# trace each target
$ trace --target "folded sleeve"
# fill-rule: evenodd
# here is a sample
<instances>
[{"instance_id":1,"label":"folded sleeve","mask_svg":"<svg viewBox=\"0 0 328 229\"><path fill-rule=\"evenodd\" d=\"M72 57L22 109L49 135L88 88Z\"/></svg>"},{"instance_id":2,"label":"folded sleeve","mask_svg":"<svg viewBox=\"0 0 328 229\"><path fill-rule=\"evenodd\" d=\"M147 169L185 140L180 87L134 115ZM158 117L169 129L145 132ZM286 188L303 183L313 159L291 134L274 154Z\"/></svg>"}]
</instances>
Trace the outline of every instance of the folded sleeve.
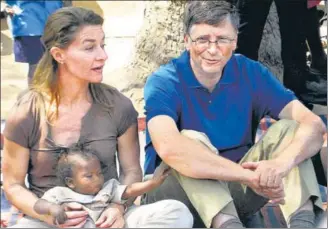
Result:
<instances>
[{"instance_id":1,"label":"folded sleeve","mask_svg":"<svg viewBox=\"0 0 328 229\"><path fill-rule=\"evenodd\" d=\"M254 68L258 69L254 73L254 77L253 81L255 86L254 89L254 100L255 108L261 115L268 115L275 119L279 119L279 115L283 108L290 102L297 99L294 93L290 90L284 87L282 83L265 67L261 63L256 62Z\"/></svg>"},{"instance_id":2,"label":"folded sleeve","mask_svg":"<svg viewBox=\"0 0 328 229\"><path fill-rule=\"evenodd\" d=\"M154 74L149 77L146 83L144 90L145 108L146 120L147 122L156 116L161 115L166 115L172 118L176 123L178 120L180 105L180 98L177 92L177 83L171 78L166 76L165 74L171 74L164 72L160 72Z\"/></svg>"},{"instance_id":3,"label":"folded sleeve","mask_svg":"<svg viewBox=\"0 0 328 229\"><path fill-rule=\"evenodd\" d=\"M137 123L138 115L138 113L134 107L130 99L126 97L122 94L119 99L120 99L120 101L116 103L115 108L116 108L115 113L115 117L117 124L117 131L118 137L124 134L131 125Z\"/></svg>"}]
</instances>

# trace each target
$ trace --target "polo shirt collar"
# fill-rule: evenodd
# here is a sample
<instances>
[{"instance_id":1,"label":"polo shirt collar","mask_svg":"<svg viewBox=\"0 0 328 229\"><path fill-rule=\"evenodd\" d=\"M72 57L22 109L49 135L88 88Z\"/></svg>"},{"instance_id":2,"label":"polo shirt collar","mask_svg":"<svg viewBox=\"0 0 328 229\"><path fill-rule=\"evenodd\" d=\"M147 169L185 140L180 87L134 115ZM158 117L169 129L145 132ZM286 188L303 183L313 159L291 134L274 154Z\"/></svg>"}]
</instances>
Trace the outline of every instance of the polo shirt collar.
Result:
<instances>
[{"instance_id":1,"label":"polo shirt collar","mask_svg":"<svg viewBox=\"0 0 328 229\"><path fill-rule=\"evenodd\" d=\"M191 88L198 88L203 87L198 81L195 76L190 63L190 55L189 51L185 50L181 55L181 56L176 59L175 62L177 70L184 80L187 86ZM236 63L235 57L233 54L232 56L224 68L222 77L221 78L219 82L219 84L230 84L234 83L237 79L236 71L234 70L234 66Z\"/></svg>"}]
</instances>

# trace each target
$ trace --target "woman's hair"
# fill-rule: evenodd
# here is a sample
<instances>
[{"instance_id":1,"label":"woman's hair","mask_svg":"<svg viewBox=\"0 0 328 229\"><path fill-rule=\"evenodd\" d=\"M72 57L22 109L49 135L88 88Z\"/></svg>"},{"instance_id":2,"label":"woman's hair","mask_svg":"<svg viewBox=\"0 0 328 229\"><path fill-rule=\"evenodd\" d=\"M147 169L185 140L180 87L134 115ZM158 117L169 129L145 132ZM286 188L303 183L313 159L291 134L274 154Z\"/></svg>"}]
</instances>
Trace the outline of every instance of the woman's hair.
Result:
<instances>
[{"instance_id":1,"label":"woman's hair","mask_svg":"<svg viewBox=\"0 0 328 229\"><path fill-rule=\"evenodd\" d=\"M74 40L77 34L84 26L93 25L103 25L103 18L91 10L79 7L65 7L58 10L49 17L46 23L44 33L41 39L44 45L45 51L41 59L38 64L32 81L31 90L37 92L42 95L47 95L50 99L50 107L55 104L56 110L50 114L57 117L58 113L58 108L60 101L59 87L57 74L58 66L58 62L51 56L50 49L53 47L57 47L63 49L67 48ZM48 110L47 115L50 121L50 115ZM42 105L38 104L37 107Z\"/></svg>"},{"instance_id":2,"label":"woman's hair","mask_svg":"<svg viewBox=\"0 0 328 229\"><path fill-rule=\"evenodd\" d=\"M61 185L67 186L66 182L66 178L72 178L73 176L73 172L76 161L70 158L73 156L78 156L83 159L88 160L95 159L99 160L98 156L92 151L87 150L83 149L67 149L69 150L64 150L59 154L58 161L56 169L56 176Z\"/></svg>"}]
</instances>

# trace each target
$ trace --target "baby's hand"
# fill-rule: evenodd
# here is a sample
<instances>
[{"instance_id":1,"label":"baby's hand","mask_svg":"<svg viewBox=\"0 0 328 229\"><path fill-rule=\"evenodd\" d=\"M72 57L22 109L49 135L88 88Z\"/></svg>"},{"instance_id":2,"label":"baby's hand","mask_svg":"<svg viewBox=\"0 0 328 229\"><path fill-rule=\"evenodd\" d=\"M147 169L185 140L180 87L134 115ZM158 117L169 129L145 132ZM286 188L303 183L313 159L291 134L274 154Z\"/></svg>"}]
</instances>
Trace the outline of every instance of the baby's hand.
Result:
<instances>
[{"instance_id":1,"label":"baby's hand","mask_svg":"<svg viewBox=\"0 0 328 229\"><path fill-rule=\"evenodd\" d=\"M156 169L153 176L152 181L158 185L162 184L166 178L170 173L171 168L163 162L156 168Z\"/></svg>"},{"instance_id":2,"label":"baby's hand","mask_svg":"<svg viewBox=\"0 0 328 229\"><path fill-rule=\"evenodd\" d=\"M54 225L62 224L67 220L67 216L66 214L63 206L56 204L52 204L49 210L50 215L53 217L53 221Z\"/></svg>"}]
</instances>

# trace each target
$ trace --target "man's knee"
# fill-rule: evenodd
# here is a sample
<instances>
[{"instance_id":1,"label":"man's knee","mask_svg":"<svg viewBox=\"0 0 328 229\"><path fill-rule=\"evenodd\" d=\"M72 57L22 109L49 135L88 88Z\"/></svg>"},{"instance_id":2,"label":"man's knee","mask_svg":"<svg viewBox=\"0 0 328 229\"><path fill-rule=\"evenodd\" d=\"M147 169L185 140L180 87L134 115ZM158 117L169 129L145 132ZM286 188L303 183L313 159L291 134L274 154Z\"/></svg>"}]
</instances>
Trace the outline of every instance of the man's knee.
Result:
<instances>
[{"instance_id":1,"label":"man's knee","mask_svg":"<svg viewBox=\"0 0 328 229\"><path fill-rule=\"evenodd\" d=\"M298 122L294 120L282 119L273 124L268 130L268 131L282 133L292 130L293 131L298 128L299 124Z\"/></svg>"},{"instance_id":2,"label":"man's knee","mask_svg":"<svg viewBox=\"0 0 328 229\"><path fill-rule=\"evenodd\" d=\"M182 135L189 138L200 142L210 149L213 152L217 154L218 154L218 150L213 146L210 140L206 134L205 133L193 130L185 130L185 129L181 131L181 133Z\"/></svg>"}]
</instances>

